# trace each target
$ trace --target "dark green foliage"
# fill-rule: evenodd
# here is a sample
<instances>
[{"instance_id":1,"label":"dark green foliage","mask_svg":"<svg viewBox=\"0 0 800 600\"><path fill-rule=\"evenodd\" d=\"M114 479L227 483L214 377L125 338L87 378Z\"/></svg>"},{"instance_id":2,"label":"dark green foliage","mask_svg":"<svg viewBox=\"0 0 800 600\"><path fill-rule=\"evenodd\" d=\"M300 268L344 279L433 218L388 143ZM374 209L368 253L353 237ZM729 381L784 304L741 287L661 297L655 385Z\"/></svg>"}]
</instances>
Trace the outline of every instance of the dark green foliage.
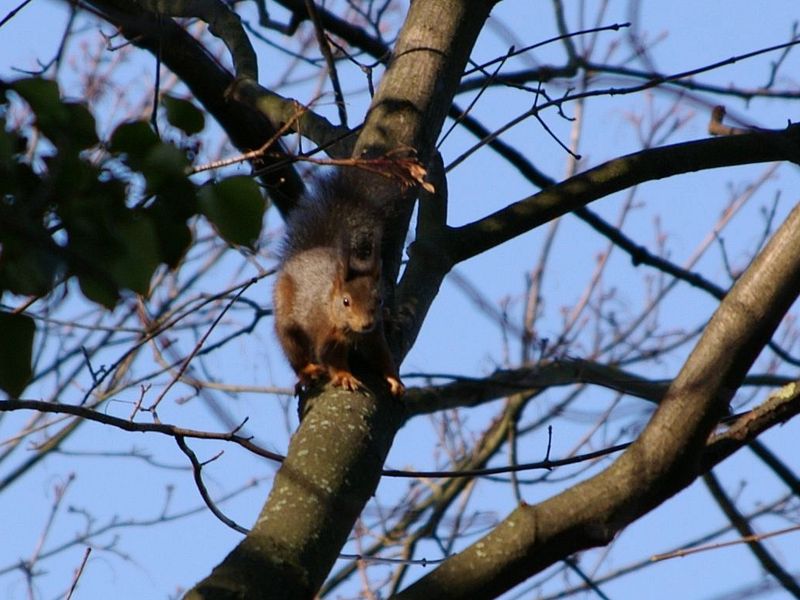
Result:
<instances>
[{"instance_id":1,"label":"dark green foliage","mask_svg":"<svg viewBox=\"0 0 800 600\"><path fill-rule=\"evenodd\" d=\"M30 360L35 329L33 320L29 317L23 315L0 312L0 388L12 396L17 396L23 391L31 376L31 369Z\"/></svg>"},{"instance_id":2,"label":"dark green foliage","mask_svg":"<svg viewBox=\"0 0 800 600\"><path fill-rule=\"evenodd\" d=\"M150 125L142 120L120 124L111 135L109 149L112 153L125 155L126 162L131 169L136 170L141 169L142 158L146 156L148 151L160 142L158 137L153 131Z\"/></svg>"},{"instance_id":3,"label":"dark green foliage","mask_svg":"<svg viewBox=\"0 0 800 600\"><path fill-rule=\"evenodd\" d=\"M184 150L159 138L147 122L132 122L119 125L104 146L97 137L95 119L84 104L62 100L56 82L34 77L0 83L0 301L4 292L36 296L46 295L58 284L75 276L85 297L112 309L126 290L147 296L154 271L161 265L175 269L193 241L189 221L202 212L229 243L253 246L259 236L265 203L256 183L247 177L237 177L206 186L198 197L198 186L189 177L190 162ZM21 317L0 316L0 345L0 387L12 394L29 378L30 343L24 344L27 333ZM187 100L164 98L169 123L190 135L204 129L204 115ZM16 130L9 129L6 120L11 91L28 105L33 122ZM2 352L16 348L15 355L29 370L21 368ZM11 338L5 327L16 327Z\"/></svg>"},{"instance_id":4,"label":"dark green foliage","mask_svg":"<svg viewBox=\"0 0 800 600\"><path fill-rule=\"evenodd\" d=\"M30 77L2 85L0 147L0 290L27 295L45 295L61 280L75 275L86 297L112 308L124 289L147 295L151 275L160 264L176 268L192 241L188 221L202 211L229 243L254 245L260 232L265 203L257 186L249 177L236 177L204 187L198 204L197 185L188 178L189 161L184 150L159 139L147 122L123 123L113 132L106 149L100 149L93 116L83 104L62 101L56 82ZM29 105L39 137L35 161L29 158L31 130L6 131L4 106L10 89ZM204 115L188 101L166 96L164 101L169 121L190 135L203 130ZM130 190L137 190L142 197L133 203Z\"/></svg>"},{"instance_id":5,"label":"dark green foliage","mask_svg":"<svg viewBox=\"0 0 800 600\"><path fill-rule=\"evenodd\" d=\"M204 114L188 100L182 99L168 95L162 96L162 103L166 110L167 118L170 124L180 129L189 136L201 132L205 125Z\"/></svg>"},{"instance_id":6,"label":"dark green foliage","mask_svg":"<svg viewBox=\"0 0 800 600\"><path fill-rule=\"evenodd\" d=\"M215 227L220 235L230 243L244 245L252 247L258 238L265 209L265 203L256 183L251 178L239 176L230 178L204 187L200 190L199 197L201 211Z\"/></svg>"}]
</instances>

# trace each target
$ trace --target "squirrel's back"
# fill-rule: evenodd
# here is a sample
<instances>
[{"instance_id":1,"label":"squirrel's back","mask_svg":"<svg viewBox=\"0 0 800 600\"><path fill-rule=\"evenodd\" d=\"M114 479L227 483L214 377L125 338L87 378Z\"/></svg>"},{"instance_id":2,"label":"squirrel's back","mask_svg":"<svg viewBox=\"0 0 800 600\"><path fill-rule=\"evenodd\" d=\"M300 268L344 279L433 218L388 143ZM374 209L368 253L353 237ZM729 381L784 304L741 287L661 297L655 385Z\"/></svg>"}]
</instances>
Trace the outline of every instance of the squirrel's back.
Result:
<instances>
[{"instance_id":1,"label":"squirrel's back","mask_svg":"<svg viewBox=\"0 0 800 600\"><path fill-rule=\"evenodd\" d=\"M355 178L348 176L347 171L338 171L331 176L320 178L301 199L288 218L286 235L280 252L283 262L300 252L314 248L323 247L342 249L347 253L354 253L356 258L369 260L373 258L370 253L379 250L381 232L385 216L363 187L354 183Z\"/></svg>"}]
</instances>

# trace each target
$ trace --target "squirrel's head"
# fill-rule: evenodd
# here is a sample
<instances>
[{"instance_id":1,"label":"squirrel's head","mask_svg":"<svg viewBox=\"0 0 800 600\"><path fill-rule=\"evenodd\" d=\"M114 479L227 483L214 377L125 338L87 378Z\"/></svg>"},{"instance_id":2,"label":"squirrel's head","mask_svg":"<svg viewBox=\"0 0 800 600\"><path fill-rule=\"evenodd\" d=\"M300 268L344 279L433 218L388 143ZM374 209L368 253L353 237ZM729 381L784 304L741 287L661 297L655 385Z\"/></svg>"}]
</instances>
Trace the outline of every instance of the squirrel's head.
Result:
<instances>
[{"instance_id":1,"label":"squirrel's head","mask_svg":"<svg viewBox=\"0 0 800 600\"><path fill-rule=\"evenodd\" d=\"M335 322L343 331L355 333L369 333L376 327L381 309L382 301L380 290L380 279L369 275L360 275L350 279L338 281L333 290L332 307Z\"/></svg>"}]
</instances>

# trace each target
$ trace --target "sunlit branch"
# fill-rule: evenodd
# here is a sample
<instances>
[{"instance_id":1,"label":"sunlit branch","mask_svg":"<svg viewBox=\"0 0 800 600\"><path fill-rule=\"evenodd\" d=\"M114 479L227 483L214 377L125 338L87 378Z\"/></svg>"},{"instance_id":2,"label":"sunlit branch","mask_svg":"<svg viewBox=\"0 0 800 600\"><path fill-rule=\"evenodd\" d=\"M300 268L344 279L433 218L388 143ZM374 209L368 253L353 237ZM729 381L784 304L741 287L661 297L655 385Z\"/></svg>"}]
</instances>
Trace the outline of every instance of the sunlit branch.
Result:
<instances>
[{"instance_id":1,"label":"sunlit branch","mask_svg":"<svg viewBox=\"0 0 800 600\"><path fill-rule=\"evenodd\" d=\"M684 173L729 166L777 161L800 162L800 126L792 125L783 130L767 131L728 137L704 139L645 150L614 159L510 205L473 223L450 229L442 246L445 255L451 258L453 266L591 202L641 183Z\"/></svg>"}]
</instances>

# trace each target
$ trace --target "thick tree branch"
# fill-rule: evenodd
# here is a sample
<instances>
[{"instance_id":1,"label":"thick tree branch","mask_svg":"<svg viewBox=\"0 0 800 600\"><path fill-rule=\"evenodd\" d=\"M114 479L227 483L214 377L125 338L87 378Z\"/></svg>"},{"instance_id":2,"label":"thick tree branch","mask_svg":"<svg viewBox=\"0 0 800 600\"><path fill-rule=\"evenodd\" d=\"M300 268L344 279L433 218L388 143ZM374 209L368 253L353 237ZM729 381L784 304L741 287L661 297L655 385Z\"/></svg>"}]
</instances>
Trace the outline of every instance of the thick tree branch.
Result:
<instances>
[{"instance_id":1,"label":"thick tree branch","mask_svg":"<svg viewBox=\"0 0 800 600\"><path fill-rule=\"evenodd\" d=\"M283 97L261 86L255 80L238 80L231 87L233 97L262 114L277 128L285 127L289 130L294 131L311 140L333 157L342 158L350 156L355 140L355 133L344 126L336 126L323 117L297 102Z\"/></svg>"},{"instance_id":2,"label":"thick tree branch","mask_svg":"<svg viewBox=\"0 0 800 600\"><path fill-rule=\"evenodd\" d=\"M272 139L277 129L263 116L243 104L232 99L228 91L235 78L213 58L201 44L170 18L162 18L136 7L134 3L121 0L87 0L101 15L118 28L134 44L149 51L157 57L185 83L195 97L221 125L235 146L244 152L260 148L267 140ZM255 163L254 167L263 171L262 179L279 209L284 210L293 203L303 189L303 185L284 153L281 145L276 143L273 154ZM274 169L262 169L268 165L275 165Z\"/></svg>"},{"instance_id":3,"label":"thick tree branch","mask_svg":"<svg viewBox=\"0 0 800 600\"><path fill-rule=\"evenodd\" d=\"M540 225L603 197L641 183L685 173L730 166L776 161L789 161L800 164L800 126L792 125L783 130L761 132L729 137L704 139L640 151L605 163L513 204L471 224L449 229L440 250L454 265L501 244Z\"/></svg>"},{"instance_id":4,"label":"thick tree branch","mask_svg":"<svg viewBox=\"0 0 800 600\"><path fill-rule=\"evenodd\" d=\"M795 208L767 245L727 295L641 436L611 467L596 476L540 504L517 508L489 535L452 558L400 594L399 598L491 598L575 551L607 543L621 529L690 484L700 474L713 465L701 461L708 436L752 364L800 292L800 207ZM793 384L783 391L795 405L797 401L797 386Z\"/></svg>"},{"instance_id":5,"label":"thick tree branch","mask_svg":"<svg viewBox=\"0 0 800 600\"><path fill-rule=\"evenodd\" d=\"M407 419L418 416L456 408L474 407L515 393L526 392L558 386L589 384L646 400L658 404L664 396L671 380L652 380L622 369L588 360L568 358L541 362L533 366L497 371L484 378L453 377L454 381L446 384L411 388L407 393ZM777 375L752 375L743 380L743 385L758 386L778 386L787 384L794 379ZM439 377L432 374L427 377Z\"/></svg>"},{"instance_id":6,"label":"thick tree branch","mask_svg":"<svg viewBox=\"0 0 800 600\"><path fill-rule=\"evenodd\" d=\"M270 496L251 532L206 579L186 595L191 600L214 598L309 598L316 593L334 562L358 515L376 488L384 459L402 420L402 404L385 397L378 401L372 394L352 393L328 387L322 394L307 401L301 425L293 437L286 459L276 476ZM356 148L357 157L363 150L383 152L412 147L423 158L430 155L471 49L493 3L462 0L420 1L412 4L392 60L375 98ZM388 242L399 255L411 210L410 204L399 212L394 236L387 234Z\"/></svg>"},{"instance_id":7,"label":"thick tree branch","mask_svg":"<svg viewBox=\"0 0 800 600\"><path fill-rule=\"evenodd\" d=\"M412 3L403 31L398 40L386 73L374 97L354 152L355 156L387 153L407 149L415 152L424 165L429 161L473 45L495 1L429 0ZM409 193L397 207L387 227L385 242L389 249L384 265L385 276L395 282L400 266L400 260L413 208L412 197Z\"/></svg>"}]
</instances>

